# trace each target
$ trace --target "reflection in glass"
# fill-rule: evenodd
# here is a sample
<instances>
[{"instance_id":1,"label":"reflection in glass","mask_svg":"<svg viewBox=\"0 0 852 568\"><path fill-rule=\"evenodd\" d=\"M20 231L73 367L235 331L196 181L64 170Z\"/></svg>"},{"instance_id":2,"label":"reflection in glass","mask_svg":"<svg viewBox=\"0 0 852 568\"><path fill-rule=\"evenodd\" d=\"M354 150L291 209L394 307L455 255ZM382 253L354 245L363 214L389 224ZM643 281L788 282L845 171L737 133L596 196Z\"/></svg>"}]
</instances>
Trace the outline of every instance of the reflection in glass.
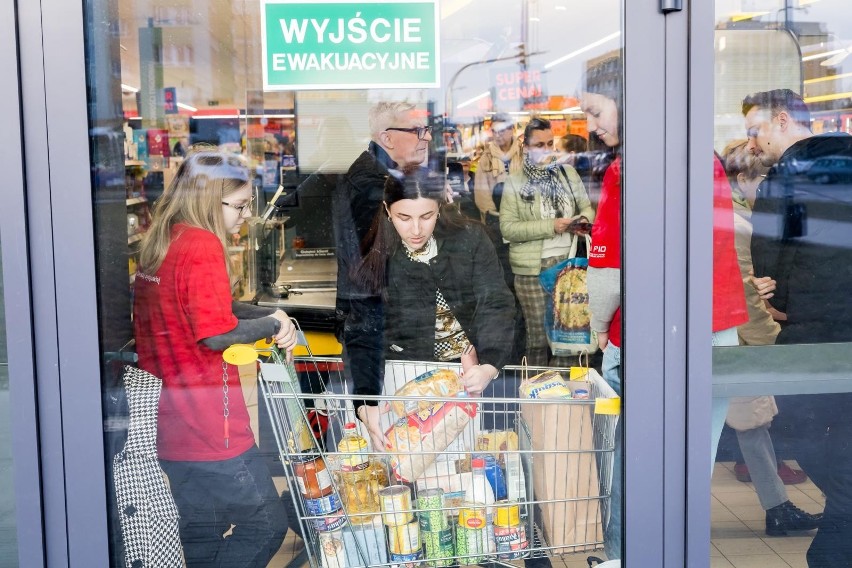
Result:
<instances>
[{"instance_id":1,"label":"reflection in glass","mask_svg":"<svg viewBox=\"0 0 852 568\"><path fill-rule=\"evenodd\" d=\"M848 299L849 266L852 261L852 215L849 168L852 156L848 45L852 37L852 24L843 1L819 0L793 3L764 2L752 12L737 11L731 2L717 2L715 148L721 153L729 185L733 188L737 248L749 312L749 323L738 328L739 344L765 346L738 352L745 375L769 372L760 366L772 365L779 378L775 384L739 385L740 390L754 396L734 399L726 420L735 431L744 460L730 469L717 465L713 492L731 479L751 479L766 520L759 533L777 537L801 531L809 537L796 550L797 562L807 561L808 566L846 566L852 564L852 500L847 496L852 460L847 448L852 426L849 410L852 398L848 392L827 394L819 387L804 391L798 377L784 369L792 344L852 343L852 303ZM831 357L813 359L805 374L819 374L835 363ZM733 458L730 438L719 450L721 461ZM787 491L785 484L801 484L806 495ZM733 513L735 504L717 496Z\"/></svg>"},{"instance_id":2,"label":"reflection in glass","mask_svg":"<svg viewBox=\"0 0 852 568\"><path fill-rule=\"evenodd\" d=\"M94 0L87 2L87 60L106 428L107 464L124 447L129 427L121 365L132 361L164 381L159 403L157 452L181 515L184 554L192 565L215 547L194 545L194 508L249 498L213 477L239 461L289 508L287 543L278 549L280 522L272 537L242 546L249 519L206 528L224 548L246 546L238 555L279 566L304 544L319 564L352 552L359 536L344 531L343 544L323 531L341 522L309 518L308 511L338 514L341 494L323 485L309 496L298 487L290 452L319 449L333 474L344 462L333 456L344 423L359 420L360 436L384 459L391 415L358 397L394 393L386 381L385 360L417 360L464 371L454 392L515 400L515 406L483 402L477 427L502 440L522 437L518 390L523 356L531 368L591 365L620 394L620 278L621 2L551 4L521 0L439 2L439 87L338 89L293 84L285 90L265 89L263 34L292 32L294 24L262 26L263 2L224 1L189 8L184 1ZM545 520L525 505L520 512L533 550L527 564L547 565L546 555L568 551L579 556L603 547L609 559L621 557L621 431L616 418L590 415L584 465L595 470L577 494L546 493L563 503ZM258 393L255 365L222 368L221 351L229 343L280 335L290 328L285 313L307 331L309 348L299 347L298 376L300 429L280 438L282 417L266 392ZM534 497L530 451L516 443L496 455L514 499ZM208 163L204 180L190 174L201 143L212 156L239 156L237 185L220 180L223 169ZM113 564L124 562L125 542L113 488L109 486ZM462 444L462 464L437 459L460 481L481 438L472 437ZM588 256L588 289L567 293L562 268L585 274ZM608 99L600 113L580 101L592 94ZM556 273L546 294L542 287L543 267ZM337 21L350 12L329 18L328 37L337 37ZM334 4L305 2L298 10L317 11ZM335 405L321 396L328 390L343 395ZM386 529L363 523L373 537ZM566 454L559 463L578 465ZM314 54L334 47L327 41Z\"/></svg>"},{"instance_id":3,"label":"reflection in glass","mask_svg":"<svg viewBox=\"0 0 852 568\"><path fill-rule=\"evenodd\" d=\"M6 325L2 260L0 258L0 565L12 568L18 566L17 526L16 521L14 483L12 472L11 423L10 419L11 413L9 407L9 379Z\"/></svg>"}]
</instances>

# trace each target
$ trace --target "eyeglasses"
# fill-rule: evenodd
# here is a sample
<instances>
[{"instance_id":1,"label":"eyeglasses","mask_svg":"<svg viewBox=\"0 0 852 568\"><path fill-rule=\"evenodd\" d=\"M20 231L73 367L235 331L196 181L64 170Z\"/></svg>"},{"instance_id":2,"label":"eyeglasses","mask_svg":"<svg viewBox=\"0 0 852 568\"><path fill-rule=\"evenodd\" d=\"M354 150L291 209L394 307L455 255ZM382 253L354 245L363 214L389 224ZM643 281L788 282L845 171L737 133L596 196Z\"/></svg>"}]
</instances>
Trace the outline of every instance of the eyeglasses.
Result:
<instances>
[{"instance_id":1,"label":"eyeglasses","mask_svg":"<svg viewBox=\"0 0 852 568\"><path fill-rule=\"evenodd\" d=\"M746 135L748 139L756 138L758 136L760 128L759 126L754 126L748 129L747 130Z\"/></svg>"},{"instance_id":2,"label":"eyeglasses","mask_svg":"<svg viewBox=\"0 0 852 568\"><path fill-rule=\"evenodd\" d=\"M237 210L239 213L239 215L243 215L247 209L250 213L252 209L250 209L254 202L254 196L248 202L242 205L236 205L223 201L221 203L222 205L230 207Z\"/></svg>"},{"instance_id":3,"label":"eyeglasses","mask_svg":"<svg viewBox=\"0 0 852 568\"><path fill-rule=\"evenodd\" d=\"M408 128L394 127L386 128L385 131L398 131L412 133L416 133L418 140L424 140L427 135L431 135L433 128L432 126L426 126L424 127L412 127Z\"/></svg>"}]
</instances>

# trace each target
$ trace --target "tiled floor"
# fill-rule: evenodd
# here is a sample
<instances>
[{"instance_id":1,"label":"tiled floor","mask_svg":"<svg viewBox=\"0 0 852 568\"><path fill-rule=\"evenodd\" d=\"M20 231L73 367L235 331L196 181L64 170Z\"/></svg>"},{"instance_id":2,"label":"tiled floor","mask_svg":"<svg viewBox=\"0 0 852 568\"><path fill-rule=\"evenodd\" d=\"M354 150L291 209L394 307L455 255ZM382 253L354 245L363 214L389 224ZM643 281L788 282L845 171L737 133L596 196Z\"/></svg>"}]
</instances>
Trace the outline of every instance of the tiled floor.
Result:
<instances>
[{"instance_id":1,"label":"tiled floor","mask_svg":"<svg viewBox=\"0 0 852 568\"><path fill-rule=\"evenodd\" d=\"M806 568L805 555L814 533L802 533L785 537L767 537L764 532L765 515L759 504L753 485L739 482L733 477L733 463L717 463L712 481L711 512L712 517L711 536L710 568ZM825 501L819 490L809 480L804 483L787 487L789 498L797 506L811 513L821 512ZM290 532L282 547L269 566L277 568L284 567L303 550L302 542ZM554 558L553 565L560 568L588 568L587 560L588 552ZM796 467L794 462L788 462L792 466ZM601 550L598 556L604 556Z\"/></svg>"}]
</instances>

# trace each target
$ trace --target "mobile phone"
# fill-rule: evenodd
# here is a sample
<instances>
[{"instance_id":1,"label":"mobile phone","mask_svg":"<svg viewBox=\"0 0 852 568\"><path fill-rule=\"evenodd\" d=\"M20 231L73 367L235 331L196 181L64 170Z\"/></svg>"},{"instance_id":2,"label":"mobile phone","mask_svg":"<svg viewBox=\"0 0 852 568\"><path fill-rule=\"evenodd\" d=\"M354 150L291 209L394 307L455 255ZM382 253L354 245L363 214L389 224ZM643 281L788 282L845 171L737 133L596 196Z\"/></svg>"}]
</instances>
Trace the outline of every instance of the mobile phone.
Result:
<instances>
[{"instance_id":1,"label":"mobile phone","mask_svg":"<svg viewBox=\"0 0 852 568\"><path fill-rule=\"evenodd\" d=\"M593 225L591 222L578 220L573 222L569 225L569 229L573 231L577 231L590 232L592 229Z\"/></svg>"}]
</instances>

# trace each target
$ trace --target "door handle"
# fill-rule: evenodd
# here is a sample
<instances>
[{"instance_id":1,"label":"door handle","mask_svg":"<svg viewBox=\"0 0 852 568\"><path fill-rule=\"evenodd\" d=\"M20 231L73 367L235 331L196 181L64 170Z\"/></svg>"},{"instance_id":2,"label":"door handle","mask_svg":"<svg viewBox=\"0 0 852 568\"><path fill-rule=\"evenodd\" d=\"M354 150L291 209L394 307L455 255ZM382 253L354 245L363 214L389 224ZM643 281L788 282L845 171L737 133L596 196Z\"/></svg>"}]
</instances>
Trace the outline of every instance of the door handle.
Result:
<instances>
[{"instance_id":1,"label":"door handle","mask_svg":"<svg viewBox=\"0 0 852 568\"><path fill-rule=\"evenodd\" d=\"M660 0L660 7L661 11L665 14L676 11L681 11L683 7L682 4L682 0Z\"/></svg>"}]
</instances>

